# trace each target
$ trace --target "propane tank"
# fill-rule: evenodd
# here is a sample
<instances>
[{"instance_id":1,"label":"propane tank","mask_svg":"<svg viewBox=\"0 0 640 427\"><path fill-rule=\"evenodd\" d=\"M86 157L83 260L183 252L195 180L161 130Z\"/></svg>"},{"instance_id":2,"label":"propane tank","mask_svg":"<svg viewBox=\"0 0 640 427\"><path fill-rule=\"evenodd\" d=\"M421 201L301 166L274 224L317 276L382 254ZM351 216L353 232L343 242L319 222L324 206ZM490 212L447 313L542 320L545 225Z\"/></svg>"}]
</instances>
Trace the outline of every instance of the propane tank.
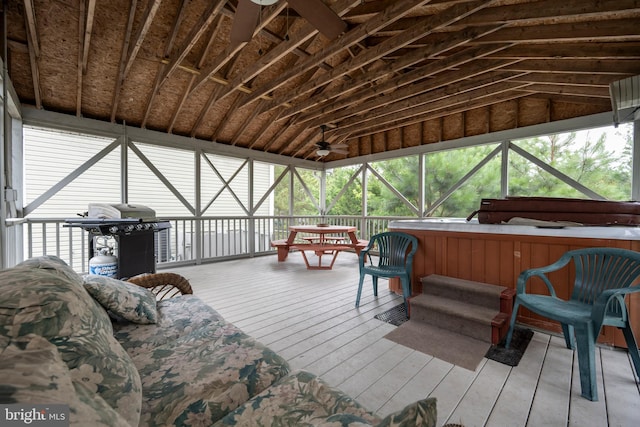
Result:
<instances>
[{"instance_id":1,"label":"propane tank","mask_svg":"<svg viewBox=\"0 0 640 427\"><path fill-rule=\"evenodd\" d=\"M102 248L99 253L99 254L93 257L89 261L89 274L117 278L117 257L111 254L108 248Z\"/></svg>"}]
</instances>

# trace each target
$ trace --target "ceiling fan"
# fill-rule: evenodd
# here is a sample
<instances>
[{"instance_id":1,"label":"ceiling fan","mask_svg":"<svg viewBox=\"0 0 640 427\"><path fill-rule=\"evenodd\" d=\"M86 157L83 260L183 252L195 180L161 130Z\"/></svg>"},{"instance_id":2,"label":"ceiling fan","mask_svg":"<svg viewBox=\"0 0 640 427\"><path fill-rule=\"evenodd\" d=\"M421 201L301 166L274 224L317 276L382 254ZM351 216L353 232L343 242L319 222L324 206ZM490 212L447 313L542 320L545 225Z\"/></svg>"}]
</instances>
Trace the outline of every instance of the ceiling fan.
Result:
<instances>
[{"instance_id":1,"label":"ceiling fan","mask_svg":"<svg viewBox=\"0 0 640 427\"><path fill-rule=\"evenodd\" d=\"M330 8L321 0L287 0L288 5L295 10L300 16L304 18L315 27L324 35L331 40L336 38L346 30L347 24ZM231 31L231 42L235 43L250 42L258 22L262 6L268 6L274 4L280 0L238 0L238 4Z\"/></svg>"},{"instance_id":2,"label":"ceiling fan","mask_svg":"<svg viewBox=\"0 0 640 427\"><path fill-rule=\"evenodd\" d=\"M327 156L331 153L348 154L347 145L345 144L331 144L325 140L325 130L329 127L326 125L322 125L320 126L322 133L322 139L314 144L316 148L316 154L321 157Z\"/></svg>"}]
</instances>

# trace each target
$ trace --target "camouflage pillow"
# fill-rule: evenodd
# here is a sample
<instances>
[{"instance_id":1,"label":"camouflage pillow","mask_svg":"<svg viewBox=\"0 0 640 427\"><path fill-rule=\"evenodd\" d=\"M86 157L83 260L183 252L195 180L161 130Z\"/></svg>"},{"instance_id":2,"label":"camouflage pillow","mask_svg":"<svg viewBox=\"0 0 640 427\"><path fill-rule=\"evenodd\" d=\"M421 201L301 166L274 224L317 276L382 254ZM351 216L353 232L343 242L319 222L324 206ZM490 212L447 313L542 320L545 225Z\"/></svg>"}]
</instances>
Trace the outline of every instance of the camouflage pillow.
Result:
<instances>
[{"instance_id":1,"label":"camouflage pillow","mask_svg":"<svg viewBox=\"0 0 640 427\"><path fill-rule=\"evenodd\" d=\"M61 358L56 346L39 336L31 334L14 339L0 354L0 403L7 404L17 403L24 404L67 405L69 409L69 422L71 426L85 426L89 425L98 427L123 426L130 426L125 420L99 396L91 392L80 382L73 382L68 368Z\"/></svg>"},{"instance_id":2,"label":"camouflage pillow","mask_svg":"<svg viewBox=\"0 0 640 427\"><path fill-rule=\"evenodd\" d=\"M81 382L93 393L98 395L132 425L139 423L142 395L140 377L130 357L114 337L111 322L106 312L87 292L81 284L60 273L65 269L51 268L56 264L44 266L49 260L37 260L36 269L24 264L0 272L0 335L13 340L31 334L43 337L56 346L62 359L69 369L72 379Z\"/></svg>"},{"instance_id":3,"label":"camouflage pillow","mask_svg":"<svg viewBox=\"0 0 640 427\"><path fill-rule=\"evenodd\" d=\"M156 297L151 291L131 283L103 276L93 275L88 275L84 277L84 286L94 299L98 301L104 308L124 319L139 324L153 324L157 322L157 318Z\"/></svg>"},{"instance_id":4,"label":"camouflage pillow","mask_svg":"<svg viewBox=\"0 0 640 427\"><path fill-rule=\"evenodd\" d=\"M82 277L78 274L59 257L51 255L43 255L45 256L35 257L24 261L16 266L17 267L37 268L50 271L60 277L68 279L77 284L82 284Z\"/></svg>"}]
</instances>

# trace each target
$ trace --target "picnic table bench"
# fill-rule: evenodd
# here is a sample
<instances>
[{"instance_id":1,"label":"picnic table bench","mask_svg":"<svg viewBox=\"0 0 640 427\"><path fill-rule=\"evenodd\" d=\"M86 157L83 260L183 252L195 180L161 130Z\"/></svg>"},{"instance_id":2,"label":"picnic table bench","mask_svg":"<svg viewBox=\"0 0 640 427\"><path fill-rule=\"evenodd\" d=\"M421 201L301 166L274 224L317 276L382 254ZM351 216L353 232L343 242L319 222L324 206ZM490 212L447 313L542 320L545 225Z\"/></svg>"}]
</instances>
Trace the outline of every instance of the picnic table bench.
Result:
<instances>
[{"instance_id":1,"label":"picnic table bench","mask_svg":"<svg viewBox=\"0 0 640 427\"><path fill-rule=\"evenodd\" d=\"M286 260L290 251L294 250L298 250L302 253L307 269L332 269L339 252L353 249L359 255L360 251L367 246L368 241L355 238L355 227L324 227L304 226L297 227L291 227L291 233L287 239L273 240L269 245L277 249L278 261L282 262ZM296 242L295 239L298 231L307 232L312 232L317 228L319 236L307 236L300 238L310 243ZM313 251L318 257L318 265L311 265L306 255L305 251ZM322 265L322 255L333 255L330 265ZM347 232L349 237L327 235L332 232L334 233L341 232Z\"/></svg>"}]
</instances>

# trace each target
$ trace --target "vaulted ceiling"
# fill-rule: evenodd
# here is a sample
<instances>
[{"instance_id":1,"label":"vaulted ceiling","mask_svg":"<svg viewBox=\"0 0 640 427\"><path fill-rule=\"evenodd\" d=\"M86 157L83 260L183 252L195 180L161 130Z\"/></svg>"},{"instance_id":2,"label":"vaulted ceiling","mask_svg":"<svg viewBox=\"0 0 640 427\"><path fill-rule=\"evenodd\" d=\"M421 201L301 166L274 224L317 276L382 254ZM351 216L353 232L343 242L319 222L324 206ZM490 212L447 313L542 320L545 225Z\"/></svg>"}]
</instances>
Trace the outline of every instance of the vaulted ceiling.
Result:
<instances>
[{"instance_id":1,"label":"vaulted ceiling","mask_svg":"<svg viewBox=\"0 0 640 427\"><path fill-rule=\"evenodd\" d=\"M343 33L331 40L312 25L296 2L282 0L259 9L249 43L231 36L238 7L238 0L9 0L6 12L7 71L23 106L130 125L244 148L321 161L343 159L610 111L609 83L640 73L640 0L571 0L322 0L345 24ZM320 140L320 125L327 125L326 141L344 146L346 151L318 158L314 143Z\"/></svg>"}]
</instances>

